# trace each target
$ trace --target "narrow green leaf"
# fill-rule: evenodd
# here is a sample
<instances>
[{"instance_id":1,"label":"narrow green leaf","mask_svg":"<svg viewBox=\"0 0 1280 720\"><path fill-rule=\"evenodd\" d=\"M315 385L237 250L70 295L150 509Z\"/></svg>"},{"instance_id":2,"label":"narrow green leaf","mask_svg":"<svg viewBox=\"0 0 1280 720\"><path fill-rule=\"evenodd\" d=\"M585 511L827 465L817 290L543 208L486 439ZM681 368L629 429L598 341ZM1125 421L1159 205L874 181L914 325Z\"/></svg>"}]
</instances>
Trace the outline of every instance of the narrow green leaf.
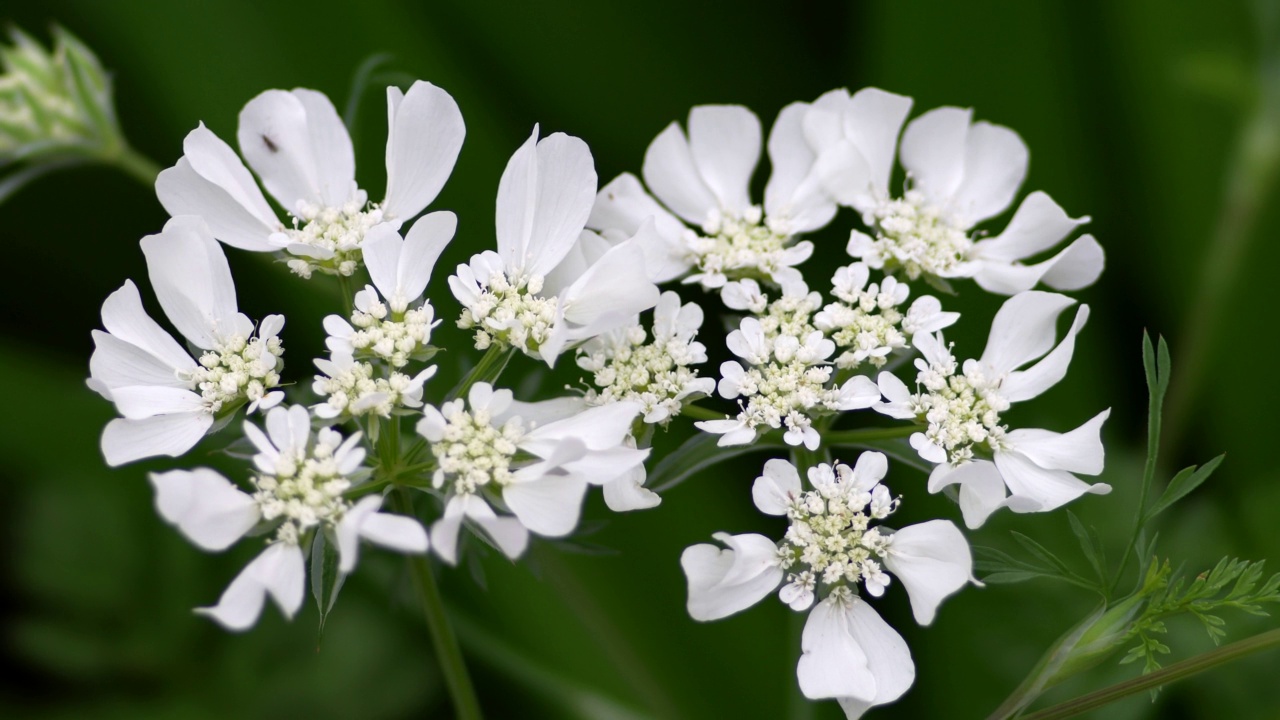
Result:
<instances>
[{"instance_id":1,"label":"narrow green leaf","mask_svg":"<svg viewBox=\"0 0 1280 720\"><path fill-rule=\"evenodd\" d=\"M1106 584L1106 568L1101 546L1097 539L1096 533L1091 533L1072 511L1068 509L1067 514L1073 533L1076 537L1086 558L1095 572L1100 583Z\"/></svg>"},{"instance_id":2,"label":"narrow green leaf","mask_svg":"<svg viewBox=\"0 0 1280 720\"><path fill-rule=\"evenodd\" d=\"M716 444L721 436L700 432L664 458L648 473L647 485L656 492L663 492L683 482L697 473L720 462L751 453L788 447L779 439L760 438L754 444L725 447L720 447Z\"/></svg>"},{"instance_id":3,"label":"narrow green leaf","mask_svg":"<svg viewBox=\"0 0 1280 720\"><path fill-rule=\"evenodd\" d=\"M1071 574L1069 567L1055 555L1042 545L1028 536L1012 530L1011 534L1017 542L1039 559L1047 563L1059 571L1065 574Z\"/></svg>"},{"instance_id":4,"label":"narrow green leaf","mask_svg":"<svg viewBox=\"0 0 1280 720\"><path fill-rule=\"evenodd\" d=\"M328 541L324 532L317 529L312 543L311 552L311 570L310 574L312 594L316 602L319 613L319 633L322 638L327 616L333 608L347 576L339 572L339 555L336 547Z\"/></svg>"},{"instance_id":5,"label":"narrow green leaf","mask_svg":"<svg viewBox=\"0 0 1280 720\"><path fill-rule=\"evenodd\" d=\"M986 584L1011 584L1023 582L1042 577L1047 577L1047 574L1031 571L1005 571L987 575L982 578L982 582Z\"/></svg>"},{"instance_id":6,"label":"narrow green leaf","mask_svg":"<svg viewBox=\"0 0 1280 720\"><path fill-rule=\"evenodd\" d=\"M1216 457L1197 469L1194 465L1180 471L1171 481L1162 495L1147 513L1147 520L1151 519L1193 491L1210 477L1225 458L1225 454Z\"/></svg>"}]
</instances>

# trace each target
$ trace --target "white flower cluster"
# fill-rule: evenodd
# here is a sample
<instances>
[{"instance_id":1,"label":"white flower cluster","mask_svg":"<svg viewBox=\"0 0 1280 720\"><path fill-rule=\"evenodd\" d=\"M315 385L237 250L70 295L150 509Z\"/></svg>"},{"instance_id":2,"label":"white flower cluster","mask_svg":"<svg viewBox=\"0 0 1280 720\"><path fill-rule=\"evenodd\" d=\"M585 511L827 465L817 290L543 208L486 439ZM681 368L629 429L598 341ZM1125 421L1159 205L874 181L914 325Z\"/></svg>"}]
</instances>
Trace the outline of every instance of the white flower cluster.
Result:
<instances>
[{"instance_id":1,"label":"white flower cluster","mask_svg":"<svg viewBox=\"0 0 1280 720\"><path fill-rule=\"evenodd\" d=\"M329 359L317 358L314 363L323 374L316 377L311 390L325 400L314 407L317 416L326 419L358 416L368 414L388 418L397 407L415 408L422 406L423 383L435 373L436 367L432 366L413 376L395 371L387 371L387 377L378 377L379 370L373 363L356 360L346 352L334 351Z\"/></svg>"},{"instance_id":2,"label":"white flower cluster","mask_svg":"<svg viewBox=\"0 0 1280 720\"><path fill-rule=\"evenodd\" d=\"M474 283L479 289L474 302L464 307L456 325L463 329L475 329L474 340L476 349L485 350L495 343L517 348L528 354L536 355L540 347L547 342L556 319L557 299L553 297L539 297L545 281L541 276L510 278L498 268L483 278L472 274L472 265L458 267L458 276L461 282Z\"/></svg>"},{"instance_id":3,"label":"white flower cluster","mask_svg":"<svg viewBox=\"0 0 1280 720\"><path fill-rule=\"evenodd\" d=\"M463 399L458 399L441 405L439 412L445 422L438 439L430 444L437 466L433 478L433 486L443 490L447 481L449 491L458 496L468 496L492 486L497 491L512 482L511 462L518 450L517 442L523 438L525 428L518 417L511 417L495 427L489 406L478 402L469 412Z\"/></svg>"},{"instance_id":4,"label":"white flower cluster","mask_svg":"<svg viewBox=\"0 0 1280 720\"><path fill-rule=\"evenodd\" d=\"M277 327L268 327L264 325L258 336L248 338L238 335L228 338L213 349L202 354L198 361L199 366L178 376L191 383L200 394L208 412L215 414L246 399L251 403L251 411L263 406L267 391L280 385L283 349Z\"/></svg>"},{"instance_id":5,"label":"white flower cluster","mask_svg":"<svg viewBox=\"0 0 1280 720\"><path fill-rule=\"evenodd\" d=\"M817 449L821 439L813 424L813 418L833 412L867 408L879 400L879 391L866 376L854 376L838 387L830 385L835 369L825 361L834 353L835 344L816 329L802 339L791 335L767 336L761 320L747 316L727 340L730 350L750 365L746 369L737 360L722 363L718 392L725 399L739 399L740 411L735 419L704 421L697 424L700 429L722 435L719 445L750 444L763 430L785 428L784 439L788 444Z\"/></svg>"},{"instance_id":6,"label":"white flower cluster","mask_svg":"<svg viewBox=\"0 0 1280 720\"><path fill-rule=\"evenodd\" d=\"M585 398L588 405L595 406L621 401L639 402L645 423L664 423L679 412L687 398L712 394L716 383L713 378L700 378L692 366L707 362L706 349L695 337L704 320L701 308L693 303L681 305L679 296L673 292L665 292L654 309L653 340L649 343L644 328L638 324L599 336L578 349L577 365L592 374L592 382L598 387L587 390Z\"/></svg>"},{"instance_id":7,"label":"white flower cluster","mask_svg":"<svg viewBox=\"0 0 1280 720\"><path fill-rule=\"evenodd\" d=\"M327 207L307 202L301 203L292 219L292 227L283 231L289 242L285 249L294 257L286 262L291 271L308 280L314 272L350 277L361 267L361 247L366 234L373 227L383 222L383 211L375 205L368 205L366 191L358 190L354 196L340 207Z\"/></svg>"},{"instance_id":8,"label":"white flower cluster","mask_svg":"<svg viewBox=\"0 0 1280 720\"><path fill-rule=\"evenodd\" d=\"M388 363L394 368L402 368L414 359L425 359L431 352L430 344L431 332L441 322L434 317L434 309L428 301L416 308L395 308L382 301L373 286L368 286L355 295L353 312L349 324L336 316L326 317L326 329L331 333L327 343L330 350L375 358Z\"/></svg>"},{"instance_id":9,"label":"white flower cluster","mask_svg":"<svg viewBox=\"0 0 1280 720\"><path fill-rule=\"evenodd\" d=\"M913 411L929 425L923 435L933 447L921 444L922 456L934 462L946 462L957 465L972 459L975 446L988 455L1001 448L1007 427L1001 424L1000 414L1009 408L1010 403L1000 396L998 384L985 376L979 363L970 360L965 363L964 371L958 374L959 366L947 348L939 347L927 360L917 359L917 385L923 389L912 396L910 402Z\"/></svg>"},{"instance_id":10,"label":"white flower cluster","mask_svg":"<svg viewBox=\"0 0 1280 720\"><path fill-rule=\"evenodd\" d=\"M838 269L832 279L832 294L840 301L828 304L814 316L814 326L828 335L843 352L834 360L837 367L843 369L856 368L866 361L878 368L883 367L891 353L909 347L908 338L918 332L933 332L952 324L959 318L959 313L942 313L940 301L931 296L922 296L915 301L905 313L900 308L909 297L910 287L891 276L886 276L881 283L869 282L870 268L862 263L855 263Z\"/></svg>"},{"instance_id":11,"label":"white flower cluster","mask_svg":"<svg viewBox=\"0 0 1280 720\"><path fill-rule=\"evenodd\" d=\"M859 596L859 584L874 598L883 595L891 571L906 588L917 623L930 624L941 601L973 580L970 546L957 528L948 521L934 520L891 531L869 526L873 520L885 519L899 504L880 483L888 469L886 456L870 451L861 455L854 466L820 463L808 469L809 489L804 488L798 469L787 460L770 459L751 489L756 507L765 514L788 517L790 524L780 544L760 535L718 533L714 536L726 549L705 543L686 548L680 560L688 581L688 612L697 621L719 619L749 608L776 590L781 600L797 612L810 611L803 633L797 675L803 695L813 699L837 698L851 718L859 716L869 706L893 701L911 685L915 668L904 640Z\"/></svg>"},{"instance_id":12,"label":"white flower cluster","mask_svg":"<svg viewBox=\"0 0 1280 720\"><path fill-rule=\"evenodd\" d=\"M973 241L942 208L929 203L922 192L910 190L900 199L890 200L878 205L863 219L877 234L873 237L856 232L851 237L848 249L850 256L861 258L869 267L889 272L901 272L913 281L923 275L944 278L959 276L966 270L965 266L973 247Z\"/></svg>"},{"instance_id":13,"label":"white flower cluster","mask_svg":"<svg viewBox=\"0 0 1280 720\"><path fill-rule=\"evenodd\" d=\"M713 289L722 287L730 280L760 277L780 282L799 278L799 272L793 268L812 256L813 244L807 241L795 243L790 236L778 233L762 222L762 211L759 206L749 206L741 217L715 215L702 226L702 235L688 229L682 236L688 249L688 259L694 271L685 281Z\"/></svg>"}]
</instances>

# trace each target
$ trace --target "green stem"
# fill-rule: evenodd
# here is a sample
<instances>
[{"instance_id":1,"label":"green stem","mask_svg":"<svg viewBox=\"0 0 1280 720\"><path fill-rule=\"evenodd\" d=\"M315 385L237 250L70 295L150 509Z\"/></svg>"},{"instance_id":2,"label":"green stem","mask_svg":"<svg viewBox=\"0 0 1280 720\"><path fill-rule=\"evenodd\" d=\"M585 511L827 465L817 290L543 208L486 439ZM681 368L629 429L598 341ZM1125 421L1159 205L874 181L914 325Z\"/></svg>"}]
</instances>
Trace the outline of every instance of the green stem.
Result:
<instances>
[{"instance_id":1,"label":"green stem","mask_svg":"<svg viewBox=\"0 0 1280 720\"><path fill-rule=\"evenodd\" d=\"M437 658L459 720L480 720L482 716L478 699L468 673L457 638L448 617L442 596L436 583L428 555L409 556L413 578L422 602L423 610ZM393 494L399 513L413 516L410 500L405 491Z\"/></svg>"},{"instance_id":2,"label":"green stem","mask_svg":"<svg viewBox=\"0 0 1280 720\"><path fill-rule=\"evenodd\" d=\"M498 379L515 351L513 347L499 344L495 344L490 346L486 352L479 361L458 384L450 392L447 399L451 400L466 395L472 386L478 382L484 382L493 383Z\"/></svg>"},{"instance_id":3,"label":"green stem","mask_svg":"<svg viewBox=\"0 0 1280 720\"><path fill-rule=\"evenodd\" d=\"M684 404L681 409L680 414L697 420L709 421L712 420L724 420L727 416L723 413L707 408L700 407L693 404Z\"/></svg>"},{"instance_id":4,"label":"green stem","mask_svg":"<svg viewBox=\"0 0 1280 720\"><path fill-rule=\"evenodd\" d=\"M823 440L825 445L855 445L865 442L908 437L913 434L924 430L923 426L915 425L903 426L905 427L887 428L870 428L829 432L824 433Z\"/></svg>"},{"instance_id":5,"label":"green stem","mask_svg":"<svg viewBox=\"0 0 1280 720\"><path fill-rule=\"evenodd\" d=\"M156 179L162 168L150 159L125 144L117 151L105 158L107 162L147 187L153 187Z\"/></svg>"},{"instance_id":6,"label":"green stem","mask_svg":"<svg viewBox=\"0 0 1280 720\"><path fill-rule=\"evenodd\" d=\"M353 303L353 294L351 288L351 281L349 277L341 275L337 276L339 286L339 290L344 309L345 315L348 318L352 317L354 308Z\"/></svg>"},{"instance_id":7,"label":"green stem","mask_svg":"<svg viewBox=\"0 0 1280 720\"><path fill-rule=\"evenodd\" d=\"M1089 711L1103 707L1134 694L1159 687L1197 674L1255 653L1280 646L1280 629L1276 629L1216 649L1174 664L1153 672L1074 699L1025 716L1023 720L1056 720L1073 717Z\"/></svg>"}]
</instances>

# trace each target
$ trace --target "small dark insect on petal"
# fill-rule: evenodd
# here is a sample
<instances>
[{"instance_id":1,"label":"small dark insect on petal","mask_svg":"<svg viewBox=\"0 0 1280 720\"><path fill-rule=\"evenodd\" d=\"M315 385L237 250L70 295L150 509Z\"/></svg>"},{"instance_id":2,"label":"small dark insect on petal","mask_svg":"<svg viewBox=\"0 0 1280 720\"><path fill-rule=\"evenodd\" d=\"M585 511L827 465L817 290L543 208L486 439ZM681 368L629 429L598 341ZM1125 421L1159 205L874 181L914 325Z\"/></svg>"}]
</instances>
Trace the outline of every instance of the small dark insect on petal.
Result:
<instances>
[{"instance_id":1,"label":"small dark insect on petal","mask_svg":"<svg viewBox=\"0 0 1280 720\"><path fill-rule=\"evenodd\" d=\"M262 140L270 152L275 153L279 151L278 147L272 139L264 134L260 136Z\"/></svg>"}]
</instances>

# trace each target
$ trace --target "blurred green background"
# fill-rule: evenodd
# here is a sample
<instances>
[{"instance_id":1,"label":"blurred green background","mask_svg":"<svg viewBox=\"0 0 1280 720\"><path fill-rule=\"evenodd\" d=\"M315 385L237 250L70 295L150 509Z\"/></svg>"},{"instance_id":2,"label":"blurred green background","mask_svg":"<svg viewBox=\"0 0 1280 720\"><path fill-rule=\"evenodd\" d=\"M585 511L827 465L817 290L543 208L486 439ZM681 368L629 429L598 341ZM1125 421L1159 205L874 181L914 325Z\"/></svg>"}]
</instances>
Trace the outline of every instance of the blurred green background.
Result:
<instances>
[{"instance_id":1,"label":"blurred green background","mask_svg":"<svg viewBox=\"0 0 1280 720\"><path fill-rule=\"evenodd\" d=\"M240 106L264 88L306 86L327 92L342 108L356 67L373 53L391 53L393 69L430 80L455 95L469 132L454 175L433 207L459 213L460 234L438 267L434 300L442 318L456 317L456 305L440 282L454 264L492 243L493 198L504 162L537 122L589 142L602 180L639 167L645 147L661 128L699 103L743 103L769 126L781 106L834 88L873 85L915 97L915 114L941 104L973 106L978 117L1016 128L1032 150L1026 191L1043 188L1073 215L1089 214L1110 266L1099 284L1080 295L1095 308L1067 381L1009 418L1016 425L1066 430L1109 405L1107 497L1088 497L1073 507L1120 551L1135 501L1146 412L1139 349L1143 327L1172 339L1176 374L1205 268L1225 249L1214 244L1238 137L1253 107L1262 22L1244 4L1088 0L1024 3L690 3L472 2L117 2L48 0L5 4L0 16L44 38L55 21L80 36L115 74L120 119L133 145L166 167L180 155L182 136L200 120L230 140ZM3 646L0 715L7 717L242 718L450 716L450 711L400 557L367 552L319 638L313 602L290 625L271 606L253 632L231 636L189 611L214 599L257 549L249 542L220 556L203 555L155 516L145 472L172 466L163 460L109 471L96 444L112 408L83 386L100 302L126 278L146 278L137 241L167 219L151 190L108 168L84 168L45 178L0 206L5 258L0 369L8 409L0 439ZM754 456L686 482L653 511L615 517L593 496L583 519L593 551L542 542L519 565L489 556L478 573L444 568L441 575L485 709L494 717L781 717L787 710L799 644L787 610L776 600L709 626L687 619L678 553L716 531L782 531L753 509L748 489L764 457ZM1196 570L1227 554L1280 561L1280 473L1274 460L1274 336L1277 193L1264 194L1239 265L1201 343L1207 370L1166 465L1177 468L1228 451L1228 461L1208 485L1161 519L1161 551ZM871 717L984 717L1017 683L1049 643L1094 605L1086 591L1045 581L968 590L946 603L933 627L915 628L900 587L877 606L907 638L918 666L917 684L903 700ZM1280 707L1276 654L1250 659L1167 689L1154 706L1144 694L1096 714L1108 718L1273 718ZM333 283L303 283L261 258L231 250L242 308L252 316L286 313L286 377L305 381L323 339L318 320L339 307ZM363 96L356 136L360 185L381 198L385 105L377 91ZM1065 515L1001 515L971 536L974 543L1000 546L1015 528L1077 558ZM967 286L955 306L970 313L951 334L963 352L979 354L996 301ZM958 512L943 499L925 495L920 474L897 467L887 482L907 498L899 524ZM448 321L437 337L448 348L434 391L449 387L472 350ZM1061 700L1136 673L1113 662L1049 696ZM1175 660L1212 646L1201 628L1188 621L1170 627ZM809 277L819 290L841 255L843 232L832 227ZM553 392L570 376L545 377L526 362L509 376L529 392ZM1272 627L1275 620L1231 616L1229 640ZM814 717L841 717L834 703L822 703ZM713 328L707 344L724 353Z\"/></svg>"}]
</instances>

